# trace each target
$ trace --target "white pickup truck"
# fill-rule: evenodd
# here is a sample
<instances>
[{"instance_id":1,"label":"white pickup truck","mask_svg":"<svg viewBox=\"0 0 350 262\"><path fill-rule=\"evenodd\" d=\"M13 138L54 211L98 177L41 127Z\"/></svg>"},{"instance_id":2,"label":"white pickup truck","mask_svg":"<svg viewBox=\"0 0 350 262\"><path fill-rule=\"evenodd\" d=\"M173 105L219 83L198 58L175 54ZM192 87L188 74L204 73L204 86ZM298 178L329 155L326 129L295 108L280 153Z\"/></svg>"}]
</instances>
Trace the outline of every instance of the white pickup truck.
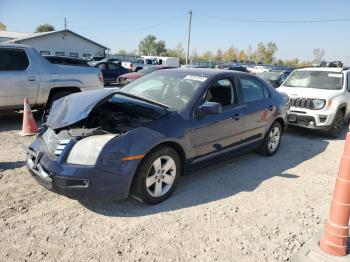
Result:
<instances>
[{"instance_id":1,"label":"white pickup truck","mask_svg":"<svg viewBox=\"0 0 350 262\"><path fill-rule=\"evenodd\" d=\"M52 64L38 53L34 48L25 45L11 44L0 44L0 110L19 109L23 107L23 101L26 96L32 107L48 109L54 101L69 94L79 92L103 88L103 77L101 72L98 68L94 67L73 66Z\"/></svg>"}]
</instances>

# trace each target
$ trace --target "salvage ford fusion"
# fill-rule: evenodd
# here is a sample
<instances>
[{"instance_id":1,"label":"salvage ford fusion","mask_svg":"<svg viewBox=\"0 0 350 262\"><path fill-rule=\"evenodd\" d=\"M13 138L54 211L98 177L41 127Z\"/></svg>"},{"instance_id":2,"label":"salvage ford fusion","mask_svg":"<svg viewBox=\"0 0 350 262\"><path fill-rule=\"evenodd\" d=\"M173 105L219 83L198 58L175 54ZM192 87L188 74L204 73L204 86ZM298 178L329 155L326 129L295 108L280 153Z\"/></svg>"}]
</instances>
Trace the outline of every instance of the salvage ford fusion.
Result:
<instances>
[{"instance_id":1,"label":"salvage ford fusion","mask_svg":"<svg viewBox=\"0 0 350 262\"><path fill-rule=\"evenodd\" d=\"M141 78L120 89L99 90L70 95L55 102L47 121L34 141L27 149L27 166L34 178L46 188L69 197L78 198L122 199L130 194L140 201L152 204L158 203L169 197L174 190L179 179L187 170L198 167L222 156L257 148L265 155L272 156L278 150L286 123L286 98L282 97L271 85L257 77L245 73L221 70L201 69L170 69L155 72Z\"/></svg>"}]
</instances>

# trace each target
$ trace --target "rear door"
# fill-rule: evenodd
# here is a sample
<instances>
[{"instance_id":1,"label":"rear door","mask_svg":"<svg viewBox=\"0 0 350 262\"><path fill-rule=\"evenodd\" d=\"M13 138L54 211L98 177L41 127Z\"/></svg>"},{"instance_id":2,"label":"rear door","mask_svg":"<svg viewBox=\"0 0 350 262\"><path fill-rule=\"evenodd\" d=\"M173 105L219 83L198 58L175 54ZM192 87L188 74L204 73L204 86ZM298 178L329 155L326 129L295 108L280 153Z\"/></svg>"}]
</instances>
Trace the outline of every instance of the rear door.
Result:
<instances>
[{"instance_id":1,"label":"rear door","mask_svg":"<svg viewBox=\"0 0 350 262\"><path fill-rule=\"evenodd\" d=\"M242 143L247 143L259 139L263 138L264 133L268 124L273 116L276 109L272 104L271 95L268 89L262 81L257 78L251 76L247 76L239 76L238 80L242 95L245 107L244 116L245 119L244 124L244 128L242 136Z\"/></svg>"},{"instance_id":2,"label":"rear door","mask_svg":"<svg viewBox=\"0 0 350 262\"><path fill-rule=\"evenodd\" d=\"M210 114L202 116L200 115L194 114L191 124L193 128L191 132L191 140L193 157L197 158L208 155L214 154L238 145L241 143L241 136L243 128L244 120L242 116L242 107L239 103L237 92L235 85L234 79L227 77L215 80L208 88L201 103L208 102L215 102L220 103L223 107L223 112L219 114Z\"/></svg>"},{"instance_id":3,"label":"rear door","mask_svg":"<svg viewBox=\"0 0 350 262\"><path fill-rule=\"evenodd\" d=\"M31 63L25 49L15 48L1 48L0 51L0 108L17 108L22 107L24 98L27 97L32 105L35 104L40 83L40 78L35 65Z\"/></svg>"}]
</instances>

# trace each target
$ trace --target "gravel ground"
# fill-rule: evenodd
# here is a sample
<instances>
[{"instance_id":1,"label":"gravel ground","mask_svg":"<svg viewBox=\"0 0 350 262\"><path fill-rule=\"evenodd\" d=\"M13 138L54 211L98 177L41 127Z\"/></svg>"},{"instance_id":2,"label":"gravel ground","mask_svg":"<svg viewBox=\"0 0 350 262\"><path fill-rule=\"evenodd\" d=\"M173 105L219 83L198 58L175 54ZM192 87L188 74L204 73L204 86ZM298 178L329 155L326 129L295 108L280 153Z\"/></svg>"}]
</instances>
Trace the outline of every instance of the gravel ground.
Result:
<instances>
[{"instance_id":1,"label":"gravel ground","mask_svg":"<svg viewBox=\"0 0 350 262\"><path fill-rule=\"evenodd\" d=\"M338 140L327 140L323 136L296 129L288 130L277 155L271 158L263 157L254 153L231 159L195 172L182 178L177 189L171 198L156 206L142 205L132 199L113 202L78 202L45 190L30 177L25 167L24 156L21 144L29 144L33 137L21 137L17 134L21 126L21 115L0 116L0 255L1 261L287 261L308 240L321 229L326 219L344 142L344 136Z\"/></svg>"}]
</instances>

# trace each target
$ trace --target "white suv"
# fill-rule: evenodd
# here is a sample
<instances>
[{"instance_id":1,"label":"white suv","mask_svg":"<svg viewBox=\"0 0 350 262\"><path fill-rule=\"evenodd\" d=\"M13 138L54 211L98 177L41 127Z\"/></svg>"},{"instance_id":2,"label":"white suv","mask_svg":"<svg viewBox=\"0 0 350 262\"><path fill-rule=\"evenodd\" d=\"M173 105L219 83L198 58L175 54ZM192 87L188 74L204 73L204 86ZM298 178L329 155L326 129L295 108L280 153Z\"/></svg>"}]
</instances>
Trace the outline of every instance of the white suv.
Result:
<instances>
[{"instance_id":1,"label":"white suv","mask_svg":"<svg viewBox=\"0 0 350 262\"><path fill-rule=\"evenodd\" d=\"M290 125L313 129L321 129L327 132L330 137L335 138L340 135L344 127L344 120L348 115L350 108L350 72L349 68L315 67L294 70L277 91L285 93L289 96L290 106L288 117L289 126Z\"/></svg>"}]
</instances>

